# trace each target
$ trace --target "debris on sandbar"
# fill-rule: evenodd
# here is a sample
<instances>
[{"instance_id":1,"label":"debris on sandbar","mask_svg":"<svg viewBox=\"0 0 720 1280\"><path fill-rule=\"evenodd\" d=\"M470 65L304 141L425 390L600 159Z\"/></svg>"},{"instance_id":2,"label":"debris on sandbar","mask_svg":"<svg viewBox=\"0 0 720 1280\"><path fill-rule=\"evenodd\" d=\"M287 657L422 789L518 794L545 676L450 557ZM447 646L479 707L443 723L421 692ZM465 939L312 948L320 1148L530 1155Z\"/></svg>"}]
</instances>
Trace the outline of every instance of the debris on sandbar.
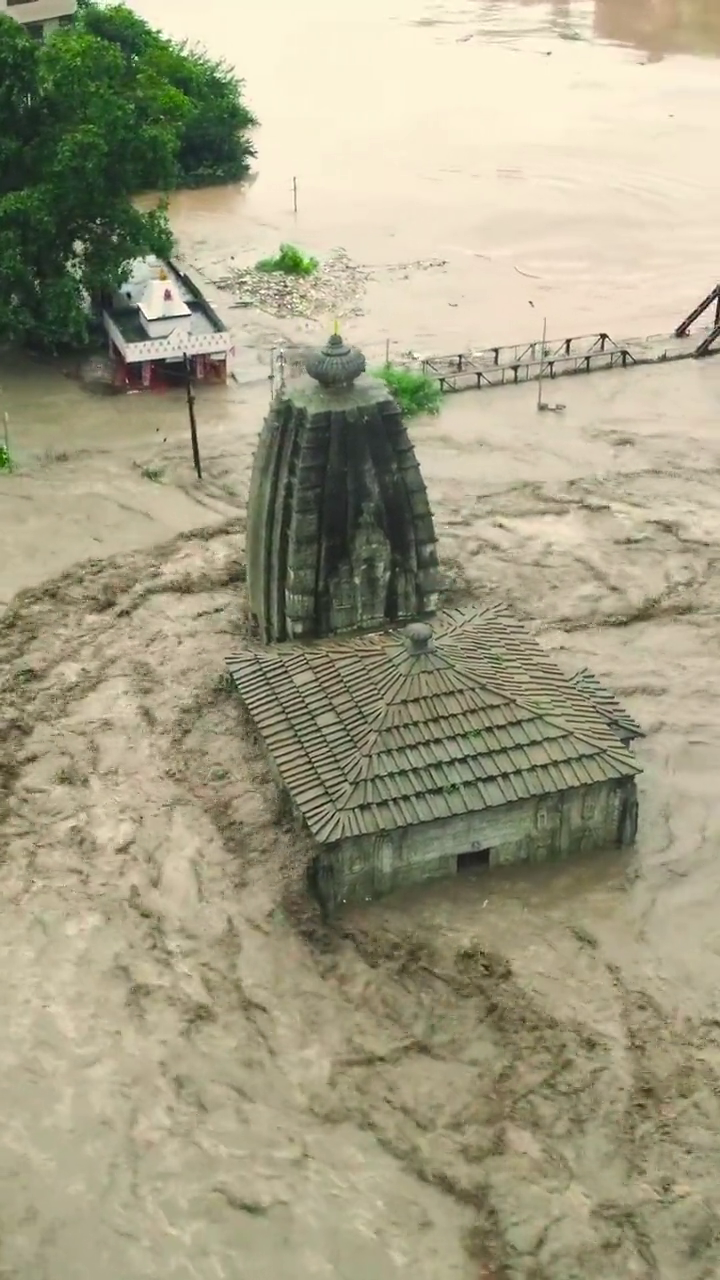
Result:
<instances>
[{"instance_id":1,"label":"debris on sandbar","mask_svg":"<svg viewBox=\"0 0 720 1280\"><path fill-rule=\"evenodd\" d=\"M228 275L216 281L218 286L235 294L235 306L256 309L279 318L294 317L312 319L327 315L342 319L363 314L362 302L370 272L354 262L343 248L337 248L308 276L262 271L254 267L230 268Z\"/></svg>"}]
</instances>

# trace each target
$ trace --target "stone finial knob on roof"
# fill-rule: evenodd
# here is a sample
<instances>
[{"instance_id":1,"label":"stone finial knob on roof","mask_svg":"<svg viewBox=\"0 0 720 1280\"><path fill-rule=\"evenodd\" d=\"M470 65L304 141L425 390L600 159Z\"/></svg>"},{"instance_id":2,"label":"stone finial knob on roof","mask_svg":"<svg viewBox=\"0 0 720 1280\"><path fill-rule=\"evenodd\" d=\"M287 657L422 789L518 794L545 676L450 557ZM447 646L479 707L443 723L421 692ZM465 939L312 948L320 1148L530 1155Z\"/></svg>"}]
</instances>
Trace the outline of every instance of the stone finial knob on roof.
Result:
<instances>
[{"instance_id":1,"label":"stone finial knob on roof","mask_svg":"<svg viewBox=\"0 0 720 1280\"><path fill-rule=\"evenodd\" d=\"M428 624L417 622L409 624L405 629L403 633L409 653L420 653L427 652L433 648L433 634L432 629Z\"/></svg>"},{"instance_id":2,"label":"stone finial knob on roof","mask_svg":"<svg viewBox=\"0 0 720 1280\"><path fill-rule=\"evenodd\" d=\"M360 350L345 343L339 333L335 332L321 349L313 351L308 355L305 365L307 373L325 388L341 388L350 386L366 369L366 358Z\"/></svg>"}]
</instances>

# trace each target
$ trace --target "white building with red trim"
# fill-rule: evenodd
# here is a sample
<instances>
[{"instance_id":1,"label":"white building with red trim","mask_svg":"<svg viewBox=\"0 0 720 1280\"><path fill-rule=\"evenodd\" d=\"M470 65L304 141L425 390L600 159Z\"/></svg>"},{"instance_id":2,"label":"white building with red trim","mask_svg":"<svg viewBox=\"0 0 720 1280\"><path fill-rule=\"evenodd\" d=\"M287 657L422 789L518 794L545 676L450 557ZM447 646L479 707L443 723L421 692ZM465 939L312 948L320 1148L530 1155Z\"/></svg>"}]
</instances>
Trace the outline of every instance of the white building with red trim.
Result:
<instances>
[{"instance_id":1,"label":"white building with red trim","mask_svg":"<svg viewBox=\"0 0 720 1280\"><path fill-rule=\"evenodd\" d=\"M226 382L229 361L233 353L232 336L223 322L187 275L176 264L149 257L135 261L129 278L102 314L118 382L130 388L151 388L185 375L188 361L192 377L198 380Z\"/></svg>"}]
</instances>

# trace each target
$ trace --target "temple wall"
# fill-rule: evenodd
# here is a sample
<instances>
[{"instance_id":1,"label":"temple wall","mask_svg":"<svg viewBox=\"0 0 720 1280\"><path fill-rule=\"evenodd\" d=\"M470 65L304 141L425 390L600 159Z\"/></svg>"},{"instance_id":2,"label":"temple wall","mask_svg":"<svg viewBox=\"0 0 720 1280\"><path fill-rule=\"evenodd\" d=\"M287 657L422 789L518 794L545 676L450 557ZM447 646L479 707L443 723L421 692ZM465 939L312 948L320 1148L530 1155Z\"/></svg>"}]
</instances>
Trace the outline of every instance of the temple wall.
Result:
<instances>
[{"instance_id":1,"label":"temple wall","mask_svg":"<svg viewBox=\"0 0 720 1280\"><path fill-rule=\"evenodd\" d=\"M542 861L632 844L637 830L637 796L634 778L573 789L566 792L378 835L349 839L319 853L314 863L313 878L319 897L330 911L344 902L370 900L397 889L432 879L456 875L466 867L493 866L522 861Z\"/></svg>"}]
</instances>

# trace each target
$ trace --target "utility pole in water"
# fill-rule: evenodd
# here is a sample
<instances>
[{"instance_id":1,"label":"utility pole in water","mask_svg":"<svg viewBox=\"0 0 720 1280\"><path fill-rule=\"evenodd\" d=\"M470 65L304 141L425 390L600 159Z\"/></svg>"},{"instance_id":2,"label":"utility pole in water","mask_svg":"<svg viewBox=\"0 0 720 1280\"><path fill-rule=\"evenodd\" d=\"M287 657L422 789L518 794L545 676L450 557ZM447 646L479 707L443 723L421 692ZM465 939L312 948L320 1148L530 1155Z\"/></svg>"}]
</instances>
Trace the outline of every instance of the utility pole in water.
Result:
<instances>
[{"instance_id":1,"label":"utility pole in water","mask_svg":"<svg viewBox=\"0 0 720 1280\"><path fill-rule=\"evenodd\" d=\"M543 326L540 357L540 364L538 380L538 387L537 408L539 412L547 407L544 403L542 398L543 382L543 375L547 330L547 320L545 316L543 322Z\"/></svg>"},{"instance_id":2,"label":"utility pole in water","mask_svg":"<svg viewBox=\"0 0 720 1280\"><path fill-rule=\"evenodd\" d=\"M197 425L195 411L195 398L193 390L191 364L189 356L185 354L184 359L186 387L186 397L190 427L193 461L198 479L202 481L202 471L197 431Z\"/></svg>"},{"instance_id":3,"label":"utility pole in water","mask_svg":"<svg viewBox=\"0 0 720 1280\"><path fill-rule=\"evenodd\" d=\"M538 378L537 410L558 413L565 411L565 404L550 404L543 399L543 382L545 371L546 345L547 343L547 321L546 316L543 321L543 327Z\"/></svg>"}]
</instances>

